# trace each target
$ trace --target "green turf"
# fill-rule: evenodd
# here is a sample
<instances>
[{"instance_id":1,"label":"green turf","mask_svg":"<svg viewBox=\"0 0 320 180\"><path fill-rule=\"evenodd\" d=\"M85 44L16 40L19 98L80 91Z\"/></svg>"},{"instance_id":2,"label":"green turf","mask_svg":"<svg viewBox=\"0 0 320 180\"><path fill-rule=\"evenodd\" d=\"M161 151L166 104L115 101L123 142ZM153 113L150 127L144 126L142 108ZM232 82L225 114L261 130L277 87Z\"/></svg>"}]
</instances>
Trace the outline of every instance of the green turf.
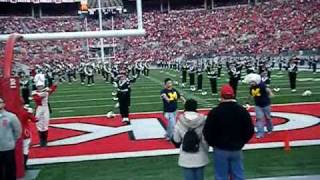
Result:
<instances>
[{"instance_id":1,"label":"green turf","mask_svg":"<svg viewBox=\"0 0 320 180\"><path fill-rule=\"evenodd\" d=\"M39 179L44 180L72 180L76 179L91 180L182 180L182 175L181 170L177 163L177 156L161 156L159 157L126 159L124 159L97 161L92 161L76 163L69 163L41 166L42 170ZM255 150L245 151L244 154L245 173L247 178L262 177L296 175L316 174L320 174L320 146L315 146L313 147L309 147L293 148L291 152L286 152L281 149L265 150ZM205 173L206 179L213 179L214 171L211 163L206 168Z\"/></svg>"},{"instance_id":2,"label":"green turf","mask_svg":"<svg viewBox=\"0 0 320 180\"><path fill-rule=\"evenodd\" d=\"M162 157L142 158L136 158L116 160L93 161L77 163L70 163L42 166L42 169L39 180L73 179L94 180L142 180L146 179L155 180L169 180L182 179L180 169L177 165L177 156L160 156ZM280 149L258 150L245 151L245 159L246 173L247 177L259 177L289 175L314 174L320 174L320 146L315 146L311 147L294 148L292 152L286 153ZM57 92L52 95L50 102L53 112L52 117L61 117L105 114L113 107L115 103L112 99L111 93L114 87L109 83L105 83L99 76L96 80L96 85L91 87L81 86L79 82L75 82L72 84L64 83L59 85ZM162 111L162 103L159 96L162 86L162 82L167 76L179 82L180 76L179 72L173 71L160 72L159 70L151 70L150 78L141 77L132 87L132 99L131 112L139 112ZM287 74L274 71L271 86L281 87L281 91L275 95L272 99L273 104L303 102L320 102L320 74L313 74L310 72L300 72L297 78L303 81L297 81L297 93L291 93L289 87ZM218 96L211 96L208 78L204 77L204 89L209 92L205 97L197 93L193 93L186 88L176 87L184 96L198 100L200 108L209 108L215 106L218 102ZM240 84L238 90L238 102L245 103L248 99L248 87L244 84ZM211 164L206 170L206 177L209 179L214 179ZM310 88L313 93L312 97L302 97L301 95L304 90ZM227 74L217 81L219 86L228 82Z\"/></svg>"},{"instance_id":3,"label":"green turf","mask_svg":"<svg viewBox=\"0 0 320 180\"><path fill-rule=\"evenodd\" d=\"M109 83L105 83L99 76L96 80L96 85L91 87L81 86L78 81L71 84L65 83L59 85L58 91L52 96L50 101L53 111L52 117L59 117L89 115L97 115L104 114L108 111L111 110L115 103L112 99L111 93L113 89L112 85ZM150 74L150 78L141 77L132 87L132 103L131 112L139 112L162 111L162 105L159 97L159 93L162 87L162 82L167 76L177 81L179 81L180 74L175 71L169 71L161 73L159 70L152 70ZM279 93L275 93L275 97L272 98L273 103L288 103L301 102L320 101L320 81L298 81L297 84L298 88L296 93L291 93L288 84L288 78L286 73L279 74L279 71L273 71L272 86L275 84L282 89ZM209 93L205 96L201 96L199 92L193 93L187 88L182 88L176 86L180 92L189 98L194 98L198 100L200 108L206 108L214 106L218 103L218 96L211 96L208 79L204 77L204 89ZM240 84L238 90L238 99L240 103L245 103L248 99L248 87L244 84ZM300 72L298 75L298 79L309 78L320 80L320 74L315 75L310 72ZM314 95L310 97L302 97L301 94L307 87L311 89ZM219 86L220 86L228 81L227 74L217 81Z\"/></svg>"}]
</instances>

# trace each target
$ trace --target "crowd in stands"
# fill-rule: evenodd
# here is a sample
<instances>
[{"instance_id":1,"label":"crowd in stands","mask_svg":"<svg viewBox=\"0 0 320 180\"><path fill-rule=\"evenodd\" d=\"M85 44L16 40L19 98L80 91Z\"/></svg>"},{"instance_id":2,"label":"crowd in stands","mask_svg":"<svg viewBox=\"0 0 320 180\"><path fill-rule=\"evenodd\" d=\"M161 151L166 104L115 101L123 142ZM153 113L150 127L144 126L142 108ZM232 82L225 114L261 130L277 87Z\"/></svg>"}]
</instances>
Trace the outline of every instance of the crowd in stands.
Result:
<instances>
[{"instance_id":1,"label":"crowd in stands","mask_svg":"<svg viewBox=\"0 0 320 180\"><path fill-rule=\"evenodd\" d=\"M303 50L307 49L320 48L320 1L312 0L273 1L275 0L252 6L238 6L230 8L211 10L181 11L172 11L169 13L161 13L157 11L143 13L144 27L146 30L146 36L142 37L137 37L115 38L116 46L116 59L125 59L136 60L140 59L157 60L172 60L180 57L184 58L210 56L224 54L278 54L283 52ZM78 62L86 53L86 40L62 40L60 41L51 41L23 42L18 45L22 51L22 55L17 57L31 64L52 59ZM86 30L84 18L78 17L44 18L40 19L7 17L5 18L0 18L0 33L4 34L16 32L23 33L60 32L77 31L82 31ZM115 17L114 24L114 29L123 29L136 28L136 14L123 14ZM88 18L88 30L99 30L98 22L96 19ZM111 29L111 19L104 19L103 29ZM97 39L90 39L88 44L93 45L99 42ZM110 44L112 38L106 38L105 42ZM3 42L0 46L3 50Z\"/></svg>"}]
</instances>

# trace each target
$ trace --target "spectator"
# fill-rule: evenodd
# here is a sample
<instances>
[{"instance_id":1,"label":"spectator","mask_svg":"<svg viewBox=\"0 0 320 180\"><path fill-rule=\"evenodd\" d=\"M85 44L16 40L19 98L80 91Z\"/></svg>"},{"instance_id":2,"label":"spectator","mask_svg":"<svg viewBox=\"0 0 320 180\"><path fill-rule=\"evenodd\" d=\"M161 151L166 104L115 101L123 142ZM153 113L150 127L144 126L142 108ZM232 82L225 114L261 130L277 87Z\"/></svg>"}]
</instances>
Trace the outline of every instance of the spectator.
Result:
<instances>
[{"instance_id":1,"label":"spectator","mask_svg":"<svg viewBox=\"0 0 320 180\"><path fill-rule=\"evenodd\" d=\"M166 135L165 134L167 140L169 140L172 138L173 134L174 126L176 122L176 115L177 105L178 99L181 99L184 103L185 101L185 100L175 88L173 88L173 83L171 79L170 78L166 78L164 82L164 88L160 93L160 95L163 101L163 110L165 118L168 120L167 130Z\"/></svg>"},{"instance_id":2,"label":"spectator","mask_svg":"<svg viewBox=\"0 0 320 180\"><path fill-rule=\"evenodd\" d=\"M205 138L209 145L213 147L214 151L213 155L215 172L215 180L227 180L230 175L233 180L244 180L244 169L242 159L242 149L245 144L250 140L254 133L254 127L252 123L251 117L247 110L236 102L234 98L234 93L232 87L229 85L224 85L221 89L221 103L210 111L207 117L206 123L203 132Z\"/></svg>"},{"instance_id":3,"label":"spectator","mask_svg":"<svg viewBox=\"0 0 320 180\"><path fill-rule=\"evenodd\" d=\"M6 180L16 180L16 170L15 149L16 141L17 141L21 134L22 130L20 123L16 115L9 112L5 110L5 103L3 99L4 98L0 98L0 153L0 178Z\"/></svg>"},{"instance_id":4,"label":"spectator","mask_svg":"<svg viewBox=\"0 0 320 180\"><path fill-rule=\"evenodd\" d=\"M185 106L185 112L179 116L177 124L175 125L173 139L175 143L182 143L180 150L179 161L178 163L183 169L184 180L204 180L204 169L206 165L207 165L209 161L208 156L208 146L203 136L202 132L205 122L205 116L197 112L197 101L191 99L186 101ZM186 146L187 140L184 138L188 138L186 134L191 131L195 131L198 140L195 144L199 151L193 152L187 152Z\"/></svg>"}]
</instances>

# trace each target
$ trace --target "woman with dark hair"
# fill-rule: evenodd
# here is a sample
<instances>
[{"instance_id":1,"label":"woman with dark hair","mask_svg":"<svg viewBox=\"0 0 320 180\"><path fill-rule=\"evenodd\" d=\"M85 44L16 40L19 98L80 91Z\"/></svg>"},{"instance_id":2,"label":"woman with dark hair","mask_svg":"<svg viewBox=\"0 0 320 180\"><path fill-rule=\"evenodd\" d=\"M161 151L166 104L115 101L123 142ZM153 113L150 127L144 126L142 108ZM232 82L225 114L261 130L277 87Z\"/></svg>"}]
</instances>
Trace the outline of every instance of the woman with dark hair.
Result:
<instances>
[{"instance_id":1,"label":"woman with dark hair","mask_svg":"<svg viewBox=\"0 0 320 180\"><path fill-rule=\"evenodd\" d=\"M208 146L206 142L202 133L203 128L205 123L205 116L197 112L197 101L192 99L188 99L185 103L184 107L185 109L184 113L179 116L177 124L175 126L173 137L173 141L178 144L181 144L180 149L178 165L182 167L183 171L184 179L187 180L204 180L204 167L209 163L208 154Z\"/></svg>"}]
</instances>

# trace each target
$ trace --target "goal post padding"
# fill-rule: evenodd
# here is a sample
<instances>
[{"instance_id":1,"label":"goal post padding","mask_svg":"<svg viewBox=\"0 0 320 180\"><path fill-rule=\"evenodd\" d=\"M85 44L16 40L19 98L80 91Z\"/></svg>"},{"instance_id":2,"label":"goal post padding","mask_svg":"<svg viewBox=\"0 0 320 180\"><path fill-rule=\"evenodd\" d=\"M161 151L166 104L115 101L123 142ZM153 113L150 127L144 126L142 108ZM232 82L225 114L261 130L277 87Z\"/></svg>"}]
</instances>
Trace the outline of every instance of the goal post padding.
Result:
<instances>
[{"instance_id":1,"label":"goal post padding","mask_svg":"<svg viewBox=\"0 0 320 180\"><path fill-rule=\"evenodd\" d=\"M20 36L16 35L11 35L8 39L5 46L4 56L2 62L3 60L3 71L2 69L3 75L4 76L0 77L0 96L4 99L6 106L6 110L15 114L16 114L19 119L21 119L21 111L23 111L23 104L20 95L20 87L19 78L17 77L13 77L11 76L12 68L12 64L14 53L13 55L13 50L15 42L21 38ZM25 174L24 164L23 149L23 142L22 138L19 138L16 144L16 162L17 174L17 178L23 178Z\"/></svg>"}]
</instances>

